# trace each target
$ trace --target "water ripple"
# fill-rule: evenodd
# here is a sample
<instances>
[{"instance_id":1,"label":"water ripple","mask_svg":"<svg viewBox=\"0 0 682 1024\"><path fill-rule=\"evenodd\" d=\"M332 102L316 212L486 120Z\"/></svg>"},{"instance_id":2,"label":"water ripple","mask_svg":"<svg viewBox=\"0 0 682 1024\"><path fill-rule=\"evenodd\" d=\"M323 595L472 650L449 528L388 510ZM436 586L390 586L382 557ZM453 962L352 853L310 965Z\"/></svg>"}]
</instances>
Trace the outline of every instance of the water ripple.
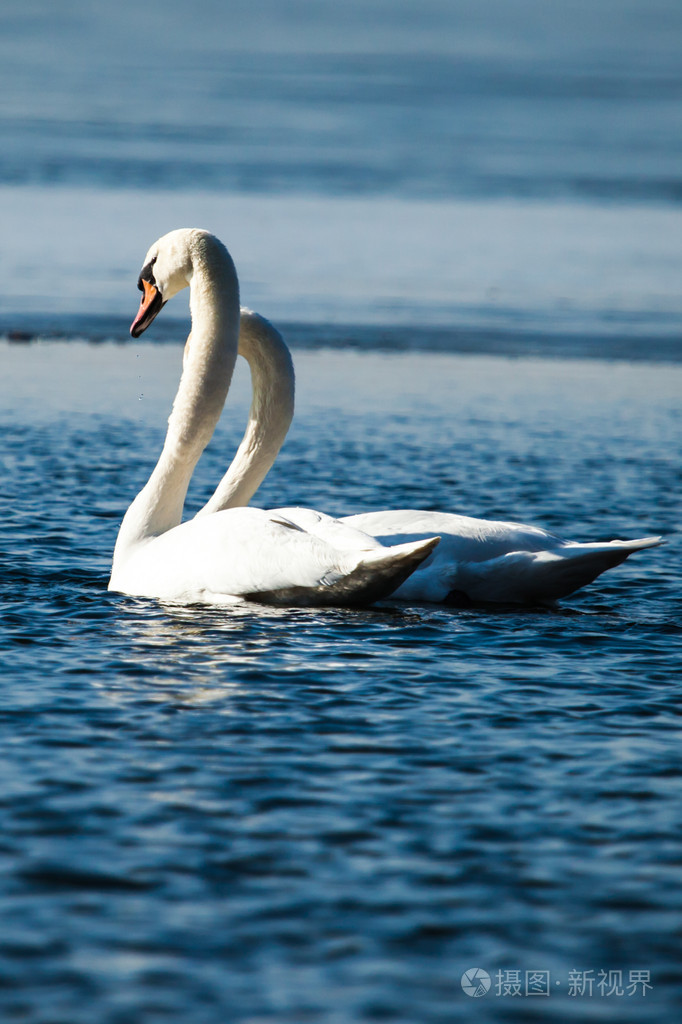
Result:
<instances>
[{"instance_id":1,"label":"water ripple","mask_svg":"<svg viewBox=\"0 0 682 1024\"><path fill-rule=\"evenodd\" d=\"M462 971L546 968L562 985L543 1008L543 1021L601 1020L607 1002L566 996L570 969L651 969L648 1017L669 1020L682 990L679 956L681 795L680 588L676 512L663 466L681 425L664 397L645 437L617 425L623 399L608 363L577 393L570 368L536 367L520 424L515 389L490 394L485 419L466 403L454 411L440 363L411 362L411 379L430 373L428 402L414 402L407 417L376 416L368 433L347 391L347 443L339 444L337 421L302 403L299 424L264 488L263 504L278 504L294 491L302 502L333 508L339 501L401 505L410 487L431 505L513 514L595 534L642 529L648 517L671 538L667 548L634 559L555 610L381 606L369 610L170 607L106 592L108 565L123 496L148 469L149 450L158 442L154 411L135 425L119 465L110 444L130 426L114 419L55 416L3 424L8 511L0 529L2 624L0 847L0 994L9 1020L89 1022L156 1021L329 1021L450 1022L463 1014ZM477 1020L528 1020L534 1011L490 994L476 1005ZM633 418L651 403L654 377L626 386ZM222 437L199 473L198 493L220 473L227 443ZM403 385L388 373L393 356L367 357L398 405ZM618 1002L619 1020L641 1020L642 996ZM443 457L435 441L451 428L463 441ZM416 485L411 461L419 450L433 452ZM551 431L534 433L552 405ZM452 374L466 374L466 361L453 358Z\"/></svg>"}]
</instances>

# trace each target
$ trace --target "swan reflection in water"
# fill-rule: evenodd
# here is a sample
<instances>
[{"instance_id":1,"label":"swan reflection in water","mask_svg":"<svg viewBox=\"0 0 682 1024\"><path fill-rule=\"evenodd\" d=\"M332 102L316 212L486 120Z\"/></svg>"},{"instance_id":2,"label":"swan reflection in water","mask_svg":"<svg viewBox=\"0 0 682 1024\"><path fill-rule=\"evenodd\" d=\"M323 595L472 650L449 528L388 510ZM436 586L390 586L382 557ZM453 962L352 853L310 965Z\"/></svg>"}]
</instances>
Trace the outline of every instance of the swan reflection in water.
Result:
<instances>
[{"instance_id":1,"label":"swan reflection in water","mask_svg":"<svg viewBox=\"0 0 682 1024\"><path fill-rule=\"evenodd\" d=\"M393 649L392 638L404 635L406 627L422 625L423 617L418 611L397 604L362 610L327 608L282 608L247 602L218 608L208 605L185 606L127 597L115 598L119 611L113 618L118 650L123 642L130 655L107 666L107 680L95 683L117 702L125 703L142 698L192 705L214 703L224 714L231 711L229 698L272 690L274 695L282 696L282 682L296 677L305 685L332 682L333 673L342 672L347 684L349 667L356 673L391 662L403 652L403 647ZM392 674L400 675L398 664Z\"/></svg>"}]
</instances>

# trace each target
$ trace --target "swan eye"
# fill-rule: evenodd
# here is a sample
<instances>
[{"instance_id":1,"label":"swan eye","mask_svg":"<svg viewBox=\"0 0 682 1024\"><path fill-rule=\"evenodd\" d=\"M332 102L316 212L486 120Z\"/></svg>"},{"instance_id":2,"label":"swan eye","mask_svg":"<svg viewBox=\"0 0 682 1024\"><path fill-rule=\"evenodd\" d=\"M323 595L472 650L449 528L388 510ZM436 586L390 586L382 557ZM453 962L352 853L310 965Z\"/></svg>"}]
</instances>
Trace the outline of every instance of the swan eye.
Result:
<instances>
[{"instance_id":1,"label":"swan eye","mask_svg":"<svg viewBox=\"0 0 682 1024\"><path fill-rule=\"evenodd\" d=\"M157 254L151 258L151 259L143 268L139 276L137 286L139 291L144 291L143 281L146 280L156 286L154 275L152 269L157 260Z\"/></svg>"}]
</instances>

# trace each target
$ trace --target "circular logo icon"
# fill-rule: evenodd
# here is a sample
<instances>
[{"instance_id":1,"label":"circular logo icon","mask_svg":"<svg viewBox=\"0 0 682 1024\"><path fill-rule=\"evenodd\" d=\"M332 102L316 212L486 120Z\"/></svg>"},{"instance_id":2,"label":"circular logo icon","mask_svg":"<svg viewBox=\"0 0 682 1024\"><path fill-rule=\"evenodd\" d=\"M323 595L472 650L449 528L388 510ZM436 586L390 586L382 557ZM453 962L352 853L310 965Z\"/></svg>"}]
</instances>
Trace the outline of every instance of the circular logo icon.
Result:
<instances>
[{"instance_id":1,"label":"circular logo icon","mask_svg":"<svg viewBox=\"0 0 682 1024\"><path fill-rule=\"evenodd\" d=\"M461 985L464 992L471 997L480 997L484 995L489 991L491 983L491 979L489 975L485 970L478 968L473 968L464 972L461 979Z\"/></svg>"}]
</instances>

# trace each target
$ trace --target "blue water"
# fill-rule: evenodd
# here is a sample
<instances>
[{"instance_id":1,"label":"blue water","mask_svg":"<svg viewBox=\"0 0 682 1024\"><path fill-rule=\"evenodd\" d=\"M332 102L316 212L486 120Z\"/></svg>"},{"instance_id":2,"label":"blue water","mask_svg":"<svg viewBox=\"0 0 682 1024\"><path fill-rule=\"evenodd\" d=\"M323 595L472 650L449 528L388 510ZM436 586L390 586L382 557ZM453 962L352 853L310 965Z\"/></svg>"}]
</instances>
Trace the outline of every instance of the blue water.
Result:
<instances>
[{"instance_id":1,"label":"blue water","mask_svg":"<svg viewBox=\"0 0 682 1024\"><path fill-rule=\"evenodd\" d=\"M658 0L549 5L539 2L213 2L98 5L5 2L0 13L0 458L0 923L0 1018L24 1024L315 1024L678 1020L682 999L680 870L682 863L680 510L682 270L680 4ZM126 341L142 256L156 236L182 223L213 227L233 250L245 300L286 328L298 374L296 421L257 502L267 507L298 502L339 514L405 505L519 519L583 540L663 534L666 546L638 554L554 610L383 605L365 611L171 608L105 591L120 516L154 465L180 370L184 298L175 299L140 342ZM241 367L222 423L193 480L189 512L210 494L244 428L250 382ZM470 999L459 980L474 967L490 974L490 991ZM538 970L549 996L525 995L526 981Z\"/></svg>"}]
</instances>

